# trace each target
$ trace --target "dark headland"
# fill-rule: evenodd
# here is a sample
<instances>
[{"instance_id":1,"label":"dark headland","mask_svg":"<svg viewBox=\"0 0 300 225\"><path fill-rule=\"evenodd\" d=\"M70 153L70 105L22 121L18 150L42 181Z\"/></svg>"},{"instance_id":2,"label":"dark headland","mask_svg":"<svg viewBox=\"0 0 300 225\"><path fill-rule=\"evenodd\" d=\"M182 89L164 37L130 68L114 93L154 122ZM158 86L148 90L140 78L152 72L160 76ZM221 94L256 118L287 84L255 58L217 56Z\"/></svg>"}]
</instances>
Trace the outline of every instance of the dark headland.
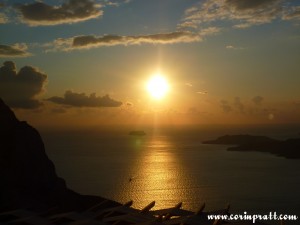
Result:
<instances>
[{"instance_id":1,"label":"dark headland","mask_svg":"<svg viewBox=\"0 0 300 225\"><path fill-rule=\"evenodd\" d=\"M229 145L233 145L226 150L231 151L254 151L270 153L278 156L283 157L290 159L300 159L300 138L291 139L283 140L278 140L274 139L264 136L242 135L225 135L213 140L201 142L204 144L212 144Z\"/></svg>"},{"instance_id":2,"label":"dark headland","mask_svg":"<svg viewBox=\"0 0 300 225\"><path fill-rule=\"evenodd\" d=\"M57 212L70 211L82 211L106 199L96 196L88 196L79 194L69 189L66 185L65 180L57 176L54 165L51 160L47 157L43 142L37 130L32 127L25 122L18 120L11 109L0 99L0 211L14 209L29 209L35 211L44 211L54 207ZM106 203L106 207L120 205L119 203L109 200Z\"/></svg>"}]
</instances>

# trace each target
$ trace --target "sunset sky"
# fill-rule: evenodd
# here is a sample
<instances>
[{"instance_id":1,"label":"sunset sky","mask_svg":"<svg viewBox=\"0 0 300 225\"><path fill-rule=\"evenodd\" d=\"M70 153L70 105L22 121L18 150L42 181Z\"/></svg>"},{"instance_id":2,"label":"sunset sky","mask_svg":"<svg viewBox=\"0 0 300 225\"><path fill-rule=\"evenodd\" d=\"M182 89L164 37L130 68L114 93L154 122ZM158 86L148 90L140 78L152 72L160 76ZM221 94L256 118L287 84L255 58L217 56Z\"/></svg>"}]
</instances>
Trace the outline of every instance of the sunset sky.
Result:
<instances>
[{"instance_id":1,"label":"sunset sky","mask_svg":"<svg viewBox=\"0 0 300 225\"><path fill-rule=\"evenodd\" d=\"M300 1L296 0L97 0L46 0L42 1L10 0L1 0L0 5L0 97L14 108L19 118L38 125L65 126L76 123L76 125L150 124L154 123L169 124L222 124L300 123ZM158 73L167 81L168 89L163 97L155 98L147 89L149 79Z\"/></svg>"}]
</instances>

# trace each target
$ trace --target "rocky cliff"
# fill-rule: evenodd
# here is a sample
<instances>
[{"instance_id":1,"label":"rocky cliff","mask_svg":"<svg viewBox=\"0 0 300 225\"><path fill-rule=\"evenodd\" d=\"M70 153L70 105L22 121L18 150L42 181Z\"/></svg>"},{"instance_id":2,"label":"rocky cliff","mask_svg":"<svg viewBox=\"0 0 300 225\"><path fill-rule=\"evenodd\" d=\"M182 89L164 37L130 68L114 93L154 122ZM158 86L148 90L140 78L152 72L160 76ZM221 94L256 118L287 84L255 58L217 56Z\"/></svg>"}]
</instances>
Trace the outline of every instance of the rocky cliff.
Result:
<instances>
[{"instance_id":1,"label":"rocky cliff","mask_svg":"<svg viewBox=\"0 0 300 225\"><path fill-rule=\"evenodd\" d=\"M0 99L0 190L0 211L3 210L18 208L24 208L39 211L44 211L54 207L59 211L83 210L105 199L94 196L87 196L81 195L67 188L65 180L57 176L54 165L51 160L47 157L42 139L37 130L26 123L18 120L12 110ZM119 204L109 200L108 203L113 206Z\"/></svg>"}]
</instances>

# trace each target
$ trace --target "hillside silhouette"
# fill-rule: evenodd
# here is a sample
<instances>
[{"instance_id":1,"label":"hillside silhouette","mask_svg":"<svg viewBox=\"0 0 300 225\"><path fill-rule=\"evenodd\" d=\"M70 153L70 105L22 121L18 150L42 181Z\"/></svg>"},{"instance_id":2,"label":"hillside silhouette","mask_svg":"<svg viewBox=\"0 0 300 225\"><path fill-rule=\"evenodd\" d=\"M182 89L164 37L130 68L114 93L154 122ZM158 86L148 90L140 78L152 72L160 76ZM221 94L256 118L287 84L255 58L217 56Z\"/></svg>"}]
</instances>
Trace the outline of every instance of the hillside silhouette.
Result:
<instances>
[{"instance_id":1,"label":"hillside silhouette","mask_svg":"<svg viewBox=\"0 0 300 225\"><path fill-rule=\"evenodd\" d=\"M65 180L57 176L54 165L51 160L47 157L42 139L37 130L32 127L23 121L19 121L11 109L0 99L0 190L0 211L5 210L23 208L35 211L43 211L54 207L58 211L69 211L73 210L78 211L84 210L106 199L96 196L88 196L79 194L69 189L66 185ZM103 207L116 206L121 204L108 200Z\"/></svg>"},{"instance_id":2,"label":"hillside silhouette","mask_svg":"<svg viewBox=\"0 0 300 225\"><path fill-rule=\"evenodd\" d=\"M278 140L270 138L265 136L243 135L225 135L213 140L201 142L204 144L213 144L232 145L236 145L227 149L227 150L232 151L252 151L265 152L290 159L300 159L300 138L291 139L283 140Z\"/></svg>"}]
</instances>

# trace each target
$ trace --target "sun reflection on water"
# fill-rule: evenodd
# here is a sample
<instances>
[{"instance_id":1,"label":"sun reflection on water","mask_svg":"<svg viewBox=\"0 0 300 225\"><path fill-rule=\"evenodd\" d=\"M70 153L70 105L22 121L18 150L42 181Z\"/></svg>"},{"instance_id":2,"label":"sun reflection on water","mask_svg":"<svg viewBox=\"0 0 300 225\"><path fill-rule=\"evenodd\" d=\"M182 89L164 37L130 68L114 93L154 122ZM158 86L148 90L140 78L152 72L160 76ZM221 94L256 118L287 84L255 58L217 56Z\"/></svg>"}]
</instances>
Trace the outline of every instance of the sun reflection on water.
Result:
<instances>
[{"instance_id":1,"label":"sun reflection on water","mask_svg":"<svg viewBox=\"0 0 300 225\"><path fill-rule=\"evenodd\" d=\"M190 193L186 189L187 183L183 184L187 178L183 165L183 164L174 152L175 147L173 144L166 136L155 136L146 140L138 138L134 141L135 147L140 155L137 160L132 166L131 175L128 181L122 189L122 193L118 194L128 198L123 201L134 200L134 207L141 208L156 199L156 208L170 207L175 205L180 201L191 198Z\"/></svg>"}]
</instances>

